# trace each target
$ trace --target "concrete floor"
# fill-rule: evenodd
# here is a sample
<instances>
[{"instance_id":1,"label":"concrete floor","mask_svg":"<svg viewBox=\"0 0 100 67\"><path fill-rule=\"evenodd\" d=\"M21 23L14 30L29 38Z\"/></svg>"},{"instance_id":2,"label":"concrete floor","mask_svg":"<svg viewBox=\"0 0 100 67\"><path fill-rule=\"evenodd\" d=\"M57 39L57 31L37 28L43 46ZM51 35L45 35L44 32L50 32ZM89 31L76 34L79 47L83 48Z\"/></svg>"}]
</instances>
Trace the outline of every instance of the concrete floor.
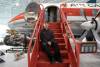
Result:
<instances>
[{"instance_id":1,"label":"concrete floor","mask_svg":"<svg viewBox=\"0 0 100 67\"><path fill-rule=\"evenodd\" d=\"M100 53L95 53L97 54L82 54L80 55L80 59L81 63L80 61L80 67L100 67Z\"/></svg>"},{"instance_id":2,"label":"concrete floor","mask_svg":"<svg viewBox=\"0 0 100 67\"><path fill-rule=\"evenodd\" d=\"M15 54L14 53L5 53L5 51L8 49L13 48L11 46L1 45L0 46L0 50L2 51L6 54L4 56L0 56L0 58L4 59L5 61L5 62L0 64L0 67L28 67L28 61L27 63L28 58L27 60L27 54L24 54L24 58L19 59L21 60L15 61Z\"/></svg>"},{"instance_id":3,"label":"concrete floor","mask_svg":"<svg viewBox=\"0 0 100 67\"><path fill-rule=\"evenodd\" d=\"M27 58L27 54L25 54L25 57L19 60L15 61L15 58L14 53L6 53L6 55L4 56L0 56L0 58L4 59L5 61L5 62L0 64L0 67L28 67Z\"/></svg>"},{"instance_id":4,"label":"concrete floor","mask_svg":"<svg viewBox=\"0 0 100 67\"><path fill-rule=\"evenodd\" d=\"M28 67L27 58L27 54L25 54L25 58L20 59L22 60L15 61L15 58L13 53L6 53L6 55L5 56L1 56L0 58L4 59L6 62L5 63L1 63L0 66L1 67ZM100 67L100 54L81 54L80 57L80 62L81 60L80 64L80 67Z\"/></svg>"}]
</instances>

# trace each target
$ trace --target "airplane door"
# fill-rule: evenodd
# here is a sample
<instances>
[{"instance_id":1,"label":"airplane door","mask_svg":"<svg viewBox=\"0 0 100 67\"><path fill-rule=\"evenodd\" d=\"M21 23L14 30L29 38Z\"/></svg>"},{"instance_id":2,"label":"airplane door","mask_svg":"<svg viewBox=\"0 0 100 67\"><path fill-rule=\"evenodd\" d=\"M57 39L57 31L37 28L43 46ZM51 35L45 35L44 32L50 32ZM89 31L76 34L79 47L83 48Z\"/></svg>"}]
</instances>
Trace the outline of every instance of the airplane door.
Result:
<instances>
[{"instance_id":1,"label":"airplane door","mask_svg":"<svg viewBox=\"0 0 100 67\"><path fill-rule=\"evenodd\" d=\"M58 11L58 7L52 6L48 7L47 7L45 11L45 17L47 22L57 22L58 20L58 16L59 18L58 13L59 15Z\"/></svg>"}]
</instances>

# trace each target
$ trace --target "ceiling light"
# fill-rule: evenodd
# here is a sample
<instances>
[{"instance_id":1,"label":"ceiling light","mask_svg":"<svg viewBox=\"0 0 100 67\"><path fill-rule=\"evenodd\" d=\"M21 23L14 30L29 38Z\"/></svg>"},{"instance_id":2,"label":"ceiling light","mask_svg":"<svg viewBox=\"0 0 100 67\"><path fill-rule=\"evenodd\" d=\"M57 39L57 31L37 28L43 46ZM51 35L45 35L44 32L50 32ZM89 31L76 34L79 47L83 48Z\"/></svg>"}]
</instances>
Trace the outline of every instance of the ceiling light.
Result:
<instances>
[{"instance_id":1,"label":"ceiling light","mask_svg":"<svg viewBox=\"0 0 100 67\"><path fill-rule=\"evenodd\" d=\"M17 2L15 5L18 7L21 5Z\"/></svg>"}]
</instances>

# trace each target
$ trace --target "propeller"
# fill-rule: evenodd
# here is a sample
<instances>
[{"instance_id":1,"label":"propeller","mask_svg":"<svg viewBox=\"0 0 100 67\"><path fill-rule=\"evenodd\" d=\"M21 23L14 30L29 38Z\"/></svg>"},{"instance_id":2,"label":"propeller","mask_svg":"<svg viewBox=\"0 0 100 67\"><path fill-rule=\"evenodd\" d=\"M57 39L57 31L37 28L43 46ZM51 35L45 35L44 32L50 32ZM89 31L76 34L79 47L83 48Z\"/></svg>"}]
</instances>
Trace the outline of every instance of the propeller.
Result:
<instances>
[{"instance_id":1,"label":"propeller","mask_svg":"<svg viewBox=\"0 0 100 67\"><path fill-rule=\"evenodd\" d=\"M83 40L83 39L87 34L88 31L85 29L84 30L79 39L79 40ZM82 8L83 15L85 19L85 23L86 22L88 21L85 10L83 9Z\"/></svg>"},{"instance_id":2,"label":"propeller","mask_svg":"<svg viewBox=\"0 0 100 67\"><path fill-rule=\"evenodd\" d=\"M91 19L91 21L88 20L86 14L85 10L83 13L84 13L84 17L86 20L86 22L82 23L81 26L84 30L84 32L80 38L78 39L82 40L85 36L86 38L86 40L91 41L94 39L94 35L93 34L92 29L95 29L96 31L97 27L97 23L96 19L100 14L100 10L99 10L94 18Z\"/></svg>"},{"instance_id":3,"label":"propeller","mask_svg":"<svg viewBox=\"0 0 100 67\"><path fill-rule=\"evenodd\" d=\"M100 14L100 9L97 14L94 19L96 19Z\"/></svg>"}]
</instances>

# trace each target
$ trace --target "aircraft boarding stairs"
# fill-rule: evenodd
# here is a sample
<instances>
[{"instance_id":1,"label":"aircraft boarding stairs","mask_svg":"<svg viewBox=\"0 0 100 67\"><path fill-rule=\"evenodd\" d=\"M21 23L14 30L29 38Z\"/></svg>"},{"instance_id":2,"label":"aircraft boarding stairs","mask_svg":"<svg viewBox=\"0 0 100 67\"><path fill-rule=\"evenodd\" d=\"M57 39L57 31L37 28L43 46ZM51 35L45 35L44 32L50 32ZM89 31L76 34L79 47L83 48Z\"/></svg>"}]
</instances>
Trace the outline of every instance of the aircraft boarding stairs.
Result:
<instances>
[{"instance_id":1,"label":"aircraft boarding stairs","mask_svg":"<svg viewBox=\"0 0 100 67\"><path fill-rule=\"evenodd\" d=\"M74 50L73 50L70 43L69 38L71 37L73 40L75 42L75 40L70 28L68 25L68 23L66 23L66 20L63 13L62 9L60 7L60 12L61 16L60 21L54 22L48 24L49 28L54 32L55 39L58 43L60 50L60 51L63 61L62 63L55 62L54 64L51 64L48 58L44 52L42 50L40 44L41 46L39 34L41 29L43 25L44 19L44 12L43 8L40 12L40 15L38 16L40 16L36 24L35 29L33 33L32 38L34 37L35 35L35 40L33 49L31 46L32 44L32 39L31 39L29 44L28 51L28 67L79 67L79 51L77 50L80 50L75 48ZM78 45L76 46L74 47L78 47ZM77 45L76 44L76 43L73 44ZM53 51L52 48L51 50ZM69 35L70 34L72 35Z\"/></svg>"},{"instance_id":2,"label":"aircraft boarding stairs","mask_svg":"<svg viewBox=\"0 0 100 67\"><path fill-rule=\"evenodd\" d=\"M49 26L49 28L53 31L55 36L55 40L56 40L59 46L61 55L63 59L63 62L62 63L58 63L50 64L50 60L49 62L48 58L43 51L40 50L39 53L39 59L38 57L39 63L38 62L37 67L44 67L45 64L45 67L69 67L70 62L71 64L70 56L67 49L68 49L66 45L65 44L64 40L63 35L61 32L60 23L50 23Z\"/></svg>"}]
</instances>

